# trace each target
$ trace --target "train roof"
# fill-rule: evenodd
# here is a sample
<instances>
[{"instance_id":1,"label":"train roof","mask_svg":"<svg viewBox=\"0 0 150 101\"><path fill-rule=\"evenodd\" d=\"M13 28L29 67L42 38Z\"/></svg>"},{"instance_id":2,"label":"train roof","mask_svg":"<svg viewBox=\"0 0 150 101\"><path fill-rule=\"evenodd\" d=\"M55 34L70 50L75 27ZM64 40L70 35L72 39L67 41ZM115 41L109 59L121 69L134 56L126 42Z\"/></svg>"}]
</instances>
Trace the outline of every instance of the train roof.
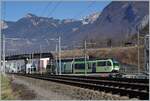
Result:
<instances>
[{"instance_id":1,"label":"train roof","mask_svg":"<svg viewBox=\"0 0 150 101\"><path fill-rule=\"evenodd\" d=\"M61 59L61 62L70 62L74 60L77 61L84 61L85 59L83 56L82 58L69 58ZM118 60L114 58L86 58L86 59L87 60L91 60L89 61L96 60L107 60L109 59L114 60ZM59 61L58 59L57 61Z\"/></svg>"},{"instance_id":2,"label":"train roof","mask_svg":"<svg viewBox=\"0 0 150 101\"><path fill-rule=\"evenodd\" d=\"M60 60L63 62L67 62L75 60L76 61L81 61L85 59L86 58L81 57L83 58L65 58ZM60 59L56 60L59 61L59 60Z\"/></svg>"}]
</instances>

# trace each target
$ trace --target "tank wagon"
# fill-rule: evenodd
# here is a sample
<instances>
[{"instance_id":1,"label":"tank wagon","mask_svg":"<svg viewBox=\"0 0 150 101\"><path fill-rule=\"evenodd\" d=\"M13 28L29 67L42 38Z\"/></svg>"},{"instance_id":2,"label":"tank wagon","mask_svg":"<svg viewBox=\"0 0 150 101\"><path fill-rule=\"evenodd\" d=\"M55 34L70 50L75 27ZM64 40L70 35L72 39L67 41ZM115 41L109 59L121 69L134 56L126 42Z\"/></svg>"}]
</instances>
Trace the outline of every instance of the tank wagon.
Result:
<instances>
[{"instance_id":1,"label":"tank wagon","mask_svg":"<svg viewBox=\"0 0 150 101\"><path fill-rule=\"evenodd\" d=\"M61 60L61 73L64 74L77 74L90 73L88 74L93 73L103 73L118 72L120 68L120 63L114 59L110 58L106 58L108 59L87 59L86 61L83 59L65 59ZM47 72L47 73L52 74L56 74L57 72L58 70L59 72L59 61L56 61L56 62L52 64L48 64L46 68Z\"/></svg>"}]
</instances>

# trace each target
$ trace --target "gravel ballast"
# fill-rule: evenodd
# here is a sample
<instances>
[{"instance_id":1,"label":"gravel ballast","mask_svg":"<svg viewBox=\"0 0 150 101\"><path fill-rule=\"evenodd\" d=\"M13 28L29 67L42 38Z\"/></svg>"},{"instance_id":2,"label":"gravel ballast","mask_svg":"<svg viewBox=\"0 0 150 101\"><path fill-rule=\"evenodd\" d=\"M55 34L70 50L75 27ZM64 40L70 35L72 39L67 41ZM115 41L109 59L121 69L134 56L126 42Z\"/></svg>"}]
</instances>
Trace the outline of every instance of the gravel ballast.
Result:
<instances>
[{"instance_id":1,"label":"gravel ballast","mask_svg":"<svg viewBox=\"0 0 150 101\"><path fill-rule=\"evenodd\" d=\"M73 86L62 84L49 81L42 80L31 78L20 76L16 76L15 74L13 81L14 83L21 84L27 87L32 90L36 94L36 98L34 99L45 100L129 100L129 98L125 96L113 95L110 93L106 93L102 91L96 91L83 88Z\"/></svg>"}]
</instances>

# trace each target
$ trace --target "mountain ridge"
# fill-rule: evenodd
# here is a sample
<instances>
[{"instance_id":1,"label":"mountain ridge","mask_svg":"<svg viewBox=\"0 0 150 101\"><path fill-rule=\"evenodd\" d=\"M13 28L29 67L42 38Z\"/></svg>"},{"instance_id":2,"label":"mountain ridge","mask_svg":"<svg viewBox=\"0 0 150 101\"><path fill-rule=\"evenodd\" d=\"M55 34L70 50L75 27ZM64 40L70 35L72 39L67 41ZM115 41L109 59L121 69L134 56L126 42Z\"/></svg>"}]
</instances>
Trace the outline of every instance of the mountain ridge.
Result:
<instances>
[{"instance_id":1,"label":"mountain ridge","mask_svg":"<svg viewBox=\"0 0 150 101\"><path fill-rule=\"evenodd\" d=\"M32 48L38 49L39 47L38 43L39 44L43 45L44 48L49 47L48 43L49 44L51 44L51 47L54 47L54 43L49 41L47 43L43 40L48 40L51 38L58 38L58 36L61 36L62 40L62 44L65 45L71 46L75 43L73 42L76 41L76 43L82 43L84 39L88 40L92 40L107 41L105 40L110 39L113 41L121 41L137 33L137 27L141 29L148 24L149 18L149 12L148 10L149 6L148 2L144 1L112 1L109 5L105 7L101 13L97 12L84 18L82 20L66 19L61 20L52 18L42 17L37 16L33 14L29 13L27 15L15 22L4 21L3 24L6 27L1 31L7 36L5 37L20 38L24 38L28 40L27 42L24 41L25 46L20 48ZM32 39L37 39L38 41L33 42ZM9 46L12 47L17 48L17 44L16 46L11 44L13 46ZM20 41L21 42L17 43L20 47L19 43L23 43ZM8 44L10 45L9 41Z\"/></svg>"}]
</instances>

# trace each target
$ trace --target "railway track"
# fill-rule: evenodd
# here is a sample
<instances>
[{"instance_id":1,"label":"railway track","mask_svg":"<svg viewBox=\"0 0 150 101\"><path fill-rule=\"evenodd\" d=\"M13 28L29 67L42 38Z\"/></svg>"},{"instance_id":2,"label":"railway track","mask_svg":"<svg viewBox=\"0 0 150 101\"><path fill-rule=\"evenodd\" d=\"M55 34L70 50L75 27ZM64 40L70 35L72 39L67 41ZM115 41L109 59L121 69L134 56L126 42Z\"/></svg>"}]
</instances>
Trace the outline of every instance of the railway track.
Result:
<instances>
[{"instance_id":1,"label":"railway track","mask_svg":"<svg viewBox=\"0 0 150 101\"><path fill-rule=\"evenodd\" d=\"M20 74L18 75L39 79L50 81L59 82L57 83L62 83L74 86L83 87L81 88L86 88L94 90L103 91L108 92L114 94L119 94L121 96L128 96L130 98L137 98L143 100L148 100L149 98L149 84L145 83L142 83L140 80L140 83L134 82L136 83L130 82L126 82L122 80L118 82L117 80L107 80L95 78L95 79L93 78L73 76L64 76L56 75L58 76L54 75L41 75L37 74L31 75L26 75ZM138 81L137 79L136 81Z\"/></svg>"},{"instance_id":2,"label":"railway track","mask_svg":"<svg viewBox=\"0 0 150 101\"><path fill-rule=\"evenodd\" d=\"M106 77L92 76L81 76L67 75L63 75L63 77L69 77L73 78L71 77L76 78L81 78L88 79L101 80L114 81L121 82L134 83L147 84L149 84L149 79L140 79L126 78L114 78ZM47 76L59 76L61 75L44 75ZM62 75L60 76L62 77Z\"/></svg>"},{"instance_id":3,"label":"railway track","mask_svg":"<svg viewBox=\"0 0 150 101\"><path fill-rule=\"evenodd\" d=\"M140 83L142 84L137 83L133 83L123 82L112 81L106 80L99 80L101 79L97 80L90 78L85 78L71 77L57 76L45 76L49 78L49 77L59 79L69 80L73 81L77 81L81 82L90 83L88 82L95 84L99 84L107 86L112 86L113 88L113 86L121 88L121 87L124 88L122 87L129 88L136 90L136 89L139 90L147 91L148 93L149 89L149 85L148 84L144 84Z\"/></svg>"}]
</instances>

